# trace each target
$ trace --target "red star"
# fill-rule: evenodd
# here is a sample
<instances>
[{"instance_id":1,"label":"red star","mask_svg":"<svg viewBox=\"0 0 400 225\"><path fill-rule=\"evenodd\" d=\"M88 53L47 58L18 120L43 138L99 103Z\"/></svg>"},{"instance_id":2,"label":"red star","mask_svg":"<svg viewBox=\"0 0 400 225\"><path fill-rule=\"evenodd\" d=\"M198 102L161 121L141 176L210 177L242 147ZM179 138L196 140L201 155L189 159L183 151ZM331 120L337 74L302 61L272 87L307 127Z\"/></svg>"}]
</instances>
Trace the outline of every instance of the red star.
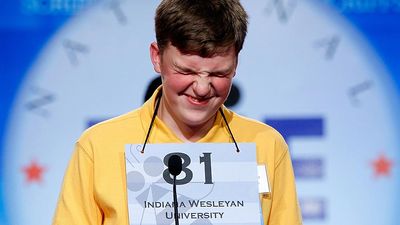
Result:
<instances>
[{"instance_id":1,"label":"red star","mask_svg":"<svg viewBox=\"0 0 400 225\"><path fill-rule=\"evenodd\" d=\"M43 173L45 170L45 168L37 163L36 161L31 161L31 163L27 166L23 167L23 169L22 169L26 176L26 180L28 183L37 182L41 182Z\"/></svg>"},{"instance_id":2,"label":"red star","mask_svg":"<svg viewBox=\"0 0 400 225\"><path fill-rule=\"evenodd\" d=\"M389 176L392 168L393 164L392 160L388 159L387 157L382 154L378 158L373 161L372 164L375 174L376 178L378 176Z\"/></svg>"}]
</instances>

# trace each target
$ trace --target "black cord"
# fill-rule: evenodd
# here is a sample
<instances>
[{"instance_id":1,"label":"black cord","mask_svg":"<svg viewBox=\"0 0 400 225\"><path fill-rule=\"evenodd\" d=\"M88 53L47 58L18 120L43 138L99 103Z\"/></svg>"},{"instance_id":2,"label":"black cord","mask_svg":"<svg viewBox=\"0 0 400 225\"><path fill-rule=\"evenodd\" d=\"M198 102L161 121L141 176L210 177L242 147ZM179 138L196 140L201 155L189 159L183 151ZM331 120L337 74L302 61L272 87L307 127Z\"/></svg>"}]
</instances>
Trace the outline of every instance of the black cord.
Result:
<instances>
[{"instance_id":1,"label":"black cord","mask_svg":"<svg viewBox=\"0 0 400 225\"><path fill-rule=\"evenodd\" d=\"M150 125L144 142L143 147L141 151L142 155L144 153L145 147L147 143L150 133L154 123L154 121L156 117L160 103L161 98L162 94L162 90L160 90L156 97L156 104L155 109L153 113Z\"/></svg>"},{"instance_id":2,"label":"black cord","mask_svg":"<svg viewBox=\"0 0 400 225\"><path fill-rule=\"evenodd\" d=\"M225 116L223 112L222 108L219 108L219 111L222 116L225 123L232 138L236 148L236 150L239 154L240 151L237 143L230 128Z\"/></svg>"}]
</instances>

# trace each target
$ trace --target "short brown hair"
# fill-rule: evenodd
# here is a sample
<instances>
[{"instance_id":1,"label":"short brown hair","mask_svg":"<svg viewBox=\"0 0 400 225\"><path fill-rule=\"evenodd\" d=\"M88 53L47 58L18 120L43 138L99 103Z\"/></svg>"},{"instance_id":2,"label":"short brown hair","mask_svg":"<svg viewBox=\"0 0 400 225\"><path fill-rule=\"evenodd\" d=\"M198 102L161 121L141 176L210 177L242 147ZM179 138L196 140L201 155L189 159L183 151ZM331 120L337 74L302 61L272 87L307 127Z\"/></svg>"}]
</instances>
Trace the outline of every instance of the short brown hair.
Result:
<instances>
[{"instance_id":1,"label":"short brown hair","mask_svg":"<svg viewBox=\"0 0 400 225\"><path fill-rule=\"evenodd\" d=\"M157 9L155 19L155 27L157 43L161 53L169 43L178 48L182 53L189 54L197 54L204 57L208 57L225 51L234 46L237 55L242 48L247 31L247 14L238 0L163 0Z\"/></svg>"}]
</instances>

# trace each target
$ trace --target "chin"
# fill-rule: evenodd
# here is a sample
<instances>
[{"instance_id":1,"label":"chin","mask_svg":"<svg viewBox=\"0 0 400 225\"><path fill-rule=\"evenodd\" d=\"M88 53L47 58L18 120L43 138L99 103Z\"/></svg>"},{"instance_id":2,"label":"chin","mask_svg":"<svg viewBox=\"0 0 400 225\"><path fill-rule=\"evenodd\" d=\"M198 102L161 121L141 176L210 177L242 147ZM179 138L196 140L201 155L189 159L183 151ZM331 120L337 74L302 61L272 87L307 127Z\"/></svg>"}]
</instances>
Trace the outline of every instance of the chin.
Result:
<instances>
[{"instance_id":1,"label":"chin","mask_svg":"<svg viewBox=\"0 0 400 225\"><path fill-rule=\"evenodd\" d=\"M212 116L205 117L201 116L202 117L192 117L188 118L188 117L184 120L186 124L190 127L196 127L201 126L205 124L212 118L214 117Z\"/></svg>"}]
</instances>

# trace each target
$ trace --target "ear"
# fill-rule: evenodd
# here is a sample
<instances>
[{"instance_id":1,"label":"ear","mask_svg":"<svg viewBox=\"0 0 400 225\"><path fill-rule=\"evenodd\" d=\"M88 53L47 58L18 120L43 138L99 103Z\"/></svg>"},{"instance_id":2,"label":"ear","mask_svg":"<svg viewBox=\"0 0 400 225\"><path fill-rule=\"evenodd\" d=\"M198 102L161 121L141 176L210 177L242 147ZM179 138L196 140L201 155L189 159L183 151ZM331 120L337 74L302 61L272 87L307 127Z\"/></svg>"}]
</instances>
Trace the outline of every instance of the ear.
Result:
<instances>
[{"instance_id":1,"label":"ear","mask_svg":"<svg viewBox=\"0 0 400 225\"><path fill-rule=\"evenodd\" d=\"M151 59L155 72L160 73L161 73L161 57L160 53L159 48L156 42L152 42L150 46L150 55Z\"/></svg>"}]
</instances>

